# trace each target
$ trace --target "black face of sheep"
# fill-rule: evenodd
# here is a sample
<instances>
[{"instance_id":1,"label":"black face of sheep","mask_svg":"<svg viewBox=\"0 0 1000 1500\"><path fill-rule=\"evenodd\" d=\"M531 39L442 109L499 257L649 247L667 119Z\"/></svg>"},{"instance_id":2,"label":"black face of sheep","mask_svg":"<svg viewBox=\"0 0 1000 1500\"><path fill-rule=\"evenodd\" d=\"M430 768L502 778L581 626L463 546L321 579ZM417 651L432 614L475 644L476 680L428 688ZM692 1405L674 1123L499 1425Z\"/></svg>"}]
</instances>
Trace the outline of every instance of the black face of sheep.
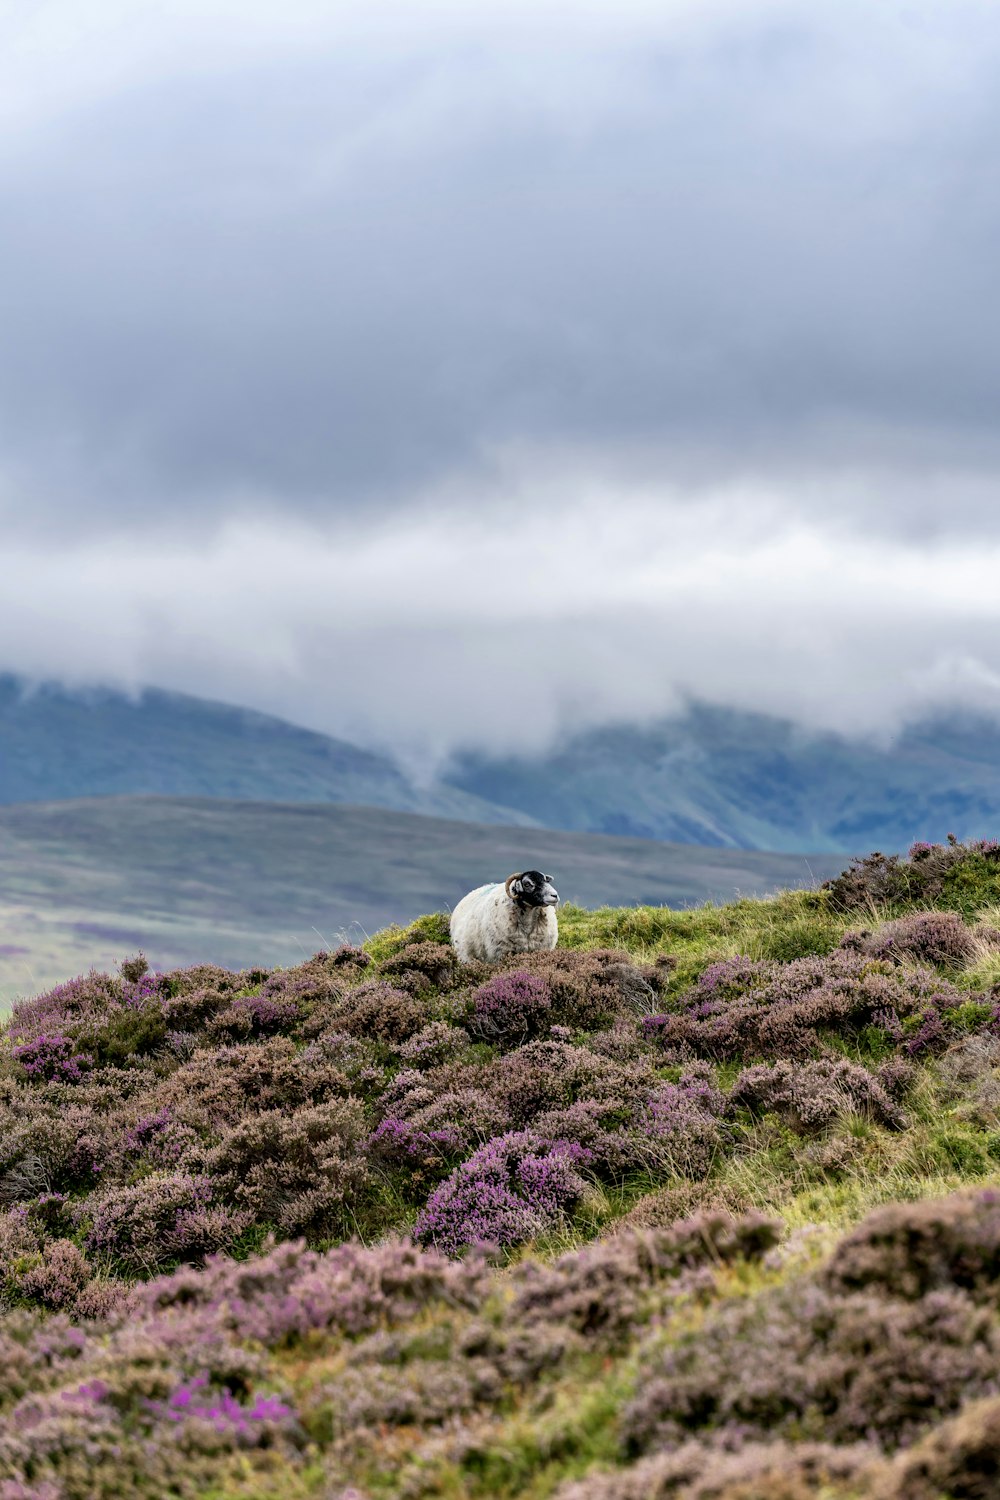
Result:
<instances>
[{"instance_id":1,"label":"black face of sheep","mask_svg":"<svg viewBox=\"0 0 1000 1500\"><path fill-rule=\"evenodd\" d=\"M510 891L518 905L524 907L540 907L557 906L559 897L550 877L537 870L527 870L515 878L510 885Z\"/></svg>"}]
</instances>

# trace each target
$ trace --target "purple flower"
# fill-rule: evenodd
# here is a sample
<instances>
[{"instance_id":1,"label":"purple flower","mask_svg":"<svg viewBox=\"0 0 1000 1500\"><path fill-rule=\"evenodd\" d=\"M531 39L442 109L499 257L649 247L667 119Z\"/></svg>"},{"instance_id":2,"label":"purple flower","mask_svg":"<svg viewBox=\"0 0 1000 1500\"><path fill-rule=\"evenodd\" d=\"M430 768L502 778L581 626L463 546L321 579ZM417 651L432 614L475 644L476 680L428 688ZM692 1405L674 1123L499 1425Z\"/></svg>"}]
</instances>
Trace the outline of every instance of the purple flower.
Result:
<instances>
[{"instance_id":1,"label":"purple flower","mask_svg":"<svg viewBox=\"0 0 1000 1500\"><path fill-rule=\"evenodd\" d=\"M591 1153L573 1141L549 1140L528 1130L495 1137L477 1150L430 1197L414 1228L415 1237L452 1254L476 1244L515 1245L555 1227L585 1191L585 1184L577 1169L591 1160Z\"/></svg>"},{"instance_id":2,"label":"purple flower","mask_svg":"<svg viewBox=\"0 0 1000 1500\"><path fill-rule=\"evenodd\" d=\"M67 1082L80 1082L84 1070L94 1065L91 1055L74 1052L74 1042L68 1037L60 1034L52 1035L41 1034L33 1040L12 1046L12 1055L30 1077Z\"/></svg>"}]
</instances>

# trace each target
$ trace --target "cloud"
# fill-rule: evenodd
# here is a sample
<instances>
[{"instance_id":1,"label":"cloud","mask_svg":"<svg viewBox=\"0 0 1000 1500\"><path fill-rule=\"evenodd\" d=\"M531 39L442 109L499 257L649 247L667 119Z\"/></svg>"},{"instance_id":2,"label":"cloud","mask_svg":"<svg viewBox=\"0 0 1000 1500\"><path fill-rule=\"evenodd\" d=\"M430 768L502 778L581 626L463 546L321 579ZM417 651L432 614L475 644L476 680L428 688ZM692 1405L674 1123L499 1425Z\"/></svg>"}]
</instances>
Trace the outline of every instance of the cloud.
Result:
<instances>
[{"instance_id":1,"label":"cloud","mask_svg":"<svg viewBox=\"0 0 1000 1500\"><path fill-rule=\"evenodd\" d=\"M430 771L455 749L540 750L567 730L618 719L648 721L692 693L707 700L782 714L848 734L881 733L941 703L1000 713L999 542L910 545L892 551L813 522L778 524L767 496L722 490L693 506L661 496L595 490L583 497L552 495L511 515L485 507L460 519L428 515L398 519L378 530L228 521L209 538L161 540L152 554L132 541L16 550L0 607L0 641L22 641L0 664L73 681L103 680L131 688L152 681L277 712L326 731L400 749L417 770Z\"/></svg>"},{"instance_id":2,"label":"cloud","mask_svg":"<svg viewBox=\"0 0 1000 1500\"><path fill-rule=\"evenodd\" d=\"M994 414L1000 355L994 260L1000 220L1000 13L984 0L914 0L878 8L859 0L482 3L179 0L140 9L122 0L8 6L0 20L0 236L4 245L0 358L0 667L83 682L155 683L254 704L331 731L396 746L427 767L461 745L538 748L571 726L661 714L688 692L852 732L875 732L941 702L996 708L1000 445Z\"/></svg>"},{"instance_id":3,"label":"cloud","mask_svg":"<svg viewBox=\"0 0 1000 1500\"><path fill-rule=\"evenodd\" d=\"M596 453L599 464L643 465L668 483L789 475L807 505L813 473L927 469L990 484L999 460L994 414L1000 342L993 269L1000 191L992 166L1000 127L1000 14L971 0L879 8L861 4L653 5L437 6L212 3L158 7L150 32L131 6L25 8L7 69L26 63L37 93L13 86L0 164L7 300L0 377L7 524L143 527L166 510L191 517L273 512L315 517L408 506L429 487L490 477L497 449ZM905 533L913 517L881 496L879 520ZM991 526L994 509L977 500L961 514ZM936 505L917 522L941 524Z\"/></svg>"}]
</instances>

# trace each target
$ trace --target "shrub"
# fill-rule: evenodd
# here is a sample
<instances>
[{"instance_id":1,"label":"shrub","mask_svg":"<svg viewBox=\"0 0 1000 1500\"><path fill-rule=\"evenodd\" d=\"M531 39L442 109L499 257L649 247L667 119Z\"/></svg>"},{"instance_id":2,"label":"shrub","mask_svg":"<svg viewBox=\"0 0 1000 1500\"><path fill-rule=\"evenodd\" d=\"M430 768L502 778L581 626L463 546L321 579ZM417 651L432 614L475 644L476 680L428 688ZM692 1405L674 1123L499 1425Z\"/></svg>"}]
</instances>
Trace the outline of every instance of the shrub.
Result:
<instances>
[{"instance_id":1,"label":"shrub","mask_svg":"<svg viewBox=\"0 0 1000 1500\"><path fill-rule=\"evenodd\" d=\"M880 1290L894 1297L917 1298L941 1288L959 1287L980 1300L993 1301L1000 1286L1000 1190L986 1189L927 1202L890 1204L873 1212L838 1245L825 1274L826 1284L837 1290Z\"/></svg>"},{"instance_id":2,"label":"shrub","mask_svg":"<svg viewBox=\"0 0 1000 1500\"><path fill-rule=\"evenodd\" d=\"M331 1331L355 1338L379 1326L395 1327L434 1305L476 1309L487 1289L486 1268L475 1256L456 1264L438 1252L399 1242L369 1247L350 1242L321 1253L306 1249L302 1242L270 1246L265 1253L246 1261L234 1261L222 1255L211 1258L202 1272L186 1268L151 1282L137 1291L138 1304L147 1316L192 1311L241 1340L253 1340L268 1347L280 1347L315 1330Z\"/></svg>"},{"instance_id":3,"label":"shrub","mask_svg":"<svg viewBox=\"0 0 1000 1500\"><path fill-rule=\"evenodd\" d=\"M41 1259L24 1273L20 1283L20 1290L23 1296L36 1300L43 1305L58 1310L72 1306L91 1277L91 1270L83 1254L73 1242L65 1239L57 1239L47 1244L42 1251Z\"/></svg>"},{"instance_id":4,"label":"shrub","mask_svg":"<svg viewBox=\"0 0 1000 1500\"><path fill-rule=\"evenodd\" d=\"M126 1271L148 1275L157 1268L183 1258L198 1258L234 1243L247 1228L252 1216L215 1204L211 1180L186 1173L154 1173L136 1183L112 1187L88 1200L80 1215L86 1224L86 1245L91 1251L108 1256Z\"/></svg>"},{"instance_id":5,"label":"shrub","mask_svg":"<svg viewBox=\"0 0 1000 1500\"><path fill-rule=\"evenodd\" d=\"M916 1302L885 1301L869 1292L841 1296L805 1283L726 1305L711 1313L696 1333L683 1333L676 1344L646 1357L640 1368L636 1396L623 1414L623 1428L630 1452L682 1441L687 1434L717 1433L758 1437L787 1434L844 1443L874 1438L888 1448L912 1441L935 1420L953 1413L964 1400L990 1392L1000 1374L1000 1331L991 1315L955 1291L935 1292Z\"/></svg>"},{"instance_id":6,"label":"shrub","mask_svg":"<svg viewBox=\"0 0 1000 1500\"><path fill-rule=\"evenodd\" d=\"M878 1079L861 1066L843 1059L793 1065L787 1062L754 1065L739 1074L729 1098L730 1108L742 1106L757 1114L774 1111L797 1132L807 1133L824 1128L847 1112L859 1113L888 1128L901 1129L906 1125L905 1117L894 1103Z\"/></svg>"},{"instance_id":7,"label":"shrub","mask_svg":"<svg viewBox=\"0 0 1000 1500\"><path fill-rule=\"evenodd\" d=\"M356 1100L337 1100L297 1109L290 1114L275 1109L244 1119L226 1132L219 1144L205 1155L206 1169L217 1190L247 1211L243 1220L274 1224L286 1235L343 1228L344 1206L362 1195L369 1179L359 1147L364 1131L363 1110Z\"/></svg>"},{"instance_id":8,"label":"shrub","mask_svg":"<svg viewBox=\"0 0 1000 1500\"><path fill-rule=\"evenodd\" d=\"M629 1467L567 1483L556 1490L556 1500L818 1500L855 1499L861 1492L856 1487L876 1466L876 1452L860 1444L840 1448L824 1443L778 1441L769 1443L745 1443L735 1452L726 1452L704 1443L687 1442L674 1452L653 1455Z\"/></svg>"},{"instance_id":9,"label":"shrub","mask_svg":"<svg viewBox=\"0 0 1000 1500\"><path fill-rule=\"evenodd\" d=\"M736 1219L726 1213L702 1213L664 1230L624 1231L603 1242L564 1255L550 1265L528 1261L513 1272L515 1296L511 1312L515 1321L529 1323L542 1321L570 1327L583 1336L611 1346L624 1345L661 1304L649 1294L664 1280L681 1277L683 1273L739 1259L757 1260L778 1242L779 1223L755 1213Z\"/></svg>"},{"instance_id":10,"label":"shrub","mask_svg":"<svg viewBox=\"0 0 1000 1500\"><path fill-rule=\"evenodd\" d=\"M825 957L800 959L784 965L738 958L706 969L683 1000L684 1010L647 1017L642 1026L646 1035L669 1053L727 1060L767 1057L800 1060L825 1050L827 1033L854 1039L869 1026L881 1029L889 1041L903 1038L902 1019L919 1015L929 1029L917 1046L933 1045L930 1016L962 1002L961 993L932 970L894 968L861 954L839 950ZM947 1033L941 1021L939 1040Z\"/></svg>"},{"instance_id":11,"label":"shrub","mask_svg":"<svg viewBox=\"0 0 1000 1500\"><path fill-rule=\"evenodd\" d=\"M53 1079L73 1083L78 1082L83 1078L85 1070L93 1066L94 1060L91 1055L77 1051L75 1042L68 1037L60 1034L51 1035L41 1034L32 1041L12 1046L12 1055L25 1071L29 1078L49 1080Z\"/></svg>"},{"instance_id":12,"label":"shrub","mask_svg":"<svg viewBox=\"0 0 1000 1500\"><path fill-rule=\"evenodd\" d=\"M429 984L442 989L449 988L455 981L459 968L458 959L450 944L439 941L418 941L409 943L379 965L380 974L398 978L410 974L419 974L428 980Z\"/></svg>"},{"instance_id":13,"label":"shrub","mask_svg":"<svg viewBox=\"0 0 1000 1500\"><path fill-rule=\"evenodd\" d=\"M424 1027L427 1018L425 1009L414 996L383 981L365 981L349 993L337 1007L331 1020L331 1026L352 1036L374 1039L383 1043L398 1044L406 1041Z\"/></svg>"},{"instance_id":14,"label":"shrub","mask_svg":"<svg viewBox=\"0 0 1000 1500\"><path fill-rule=\"evenodd\" d=\"M576 950L555 950L516 955L507 961L505 968L533 974L547 982L551 997L551 1022L568 1026L576 1030L594 1030L612 1024L618 1016L643 1014L655 1004L656 991L625 952L598 949Z\"/></svg>"},{"instance_id":15,"label":"shrub","mask_svg":"<svg viewBox=\"0 0 1000 1500\"><path fill-rule=\"evenodd\" d=\"M920 963L959 968L972 960L977 950L975 936L959 914L946 911L916 912L883 924L873 932L847 933L840 946L878 958L897 960L911 960Z\"/></svg>"},{"instance_id":16,"label":"shrub","mask_svg":"<svg viewBox=\"0 0 1000 1500\"><path fill-rule=\"evenodd\" d=\"M878 1500L940 1500L943 1495L955 1500L990 1500L995 1493L1000 1465L1000 1398L992 1397L972 1402L955 1417L939 1426L897 1459L877 1490Z\"/></svg>"},{"instance_id":17,"label":"shrub","mask_svg":"<svg viewBox=\"0 0 1000 1500\"><path fill-rule=\"evenodd\" d=\"M919 843L913 845L907 860L877 852L853 861L850 868L824 886L833 910L852 911L886 904L897 906L913 902L938 904L970 914L987 904L996 902L1000 893L1000 845L994 840L982 840L963 845L950 835L947 845Z\"/></svg>"},{"instance_id":18,"label":"shrub","mask_svg":"<svg viewBox=\"0 0 1000 1500\"><path fill-rule=\"evenodd\" d=\"M540 976L526 972L515 971L497 975L476 990L472 998L472 1014L469 1025L474 1033L486 1039L503 1043L513 1039L521 1041L530 1036L536 1036L548 1028L552 1001L549 985Z\"/></svg>"},{"instance_id":19,"label":"shrub","mask_svg":"<svg viewBox=\"0 0 1000 1500\"><path fill-rule=\"evenodd\" d=\"M556 1227L586 1190L578 1169L587 1155L572 1143L547 1140L531 1132L513 1132L490 1141L471 1156L431 1195L414 1228L415 1238L454 1255L467 1246L487 1244L503 1247L515 1245Z\"/></svg>"}]
</instances>

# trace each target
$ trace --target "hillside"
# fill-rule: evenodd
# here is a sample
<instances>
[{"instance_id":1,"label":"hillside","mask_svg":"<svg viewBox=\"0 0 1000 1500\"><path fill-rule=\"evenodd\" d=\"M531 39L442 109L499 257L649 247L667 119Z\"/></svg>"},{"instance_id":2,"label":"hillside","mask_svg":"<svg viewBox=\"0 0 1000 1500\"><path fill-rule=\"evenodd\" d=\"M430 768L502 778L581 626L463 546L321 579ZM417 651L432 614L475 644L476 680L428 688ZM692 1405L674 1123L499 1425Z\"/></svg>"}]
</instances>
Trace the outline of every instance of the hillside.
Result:
<instances>
[{"instance_id":1,"label":"hillside","mask_svg":"<svg viewBox=\"0 0 1000 1500\"><path fill-rule=\"evenodd\" d=\"M295 963L347 930L355 937L434 909L449 909L471 886L541 862L556 875L563 897L587 905L616 902L684 905L812 883L839 868L838 860L684 848L645 841L469 824L367 808L136 797L0 807L0 1007L18 994L141 948L161 967L199 960L233 965Z\"/></svg>"},{"instance_id":2,"label":"hillside","mask_svg":"<svg viewBox=\"0 0 1000 1500\"><path fill-rule=\"evenodd\" d=\"M499 761L468 755L449 772L449 783L467 792L520 808L547 826L742 848L801 850L905 849L916 839L943 838L950 830L963 837L1000 829L1000 728L992 722L957 718L910 727L885 748L828 735L807 735L790 723L767 716L693 705L685 716L641 728L617 726L577 736L552 755L536 759Z\"/></svg>"},{"instance_id":3,"label":"hillside","mask_svg":"<svg viewBox=\"0 0 1000 1500\"><path fill-rule=\"evenodd\" d=\"M432 786L417 785L392 758L240 708L151 689L134 700L108 691L75 693L52 687L29 693L13 679L0 677L0 804L128 794L364 805L488 824L536 826L698 845L777 851L854 851L875 847L901 851L916 839L969 836L1000 828L1000 729L992 721L955 718L913 726L886 746L806 733L781 719L694 704L684 715L644 727L614 726L575 736L549 754L522 760L475 755L460 756Z\"/></svg>"},{"instance_id":4,"label":"hillside","mask_svg":"<svg viewBox=\"0 0 1000 1500\"><path fill-rule=\"evenodd\" d=\"M449 786L418 788L390 758L253 711L180 694L149 689L133 698L107 690L71 691L50 685L31 690L13 677L0 675L0 804L134 794L365 805L489 823L530 824L533 818Z\"/></svg>"},{"instance_id":5,"label":"hillside","mask_svg":"<svg viewBox=\"0 0 1000 1500\"><path fill-rule=\"evenodd\" d=\"M646 907L565 910L559 949L494 966L458 964L440 914L281 969L190 968L156 976L138 959L19 1004L0 1043L0 1493L13 1500L596 1500L993 1500L1000 1458L1000 845L917 847L907 861L873 856L820 889L682 912Z\"/></svg>"}]
</instances>

